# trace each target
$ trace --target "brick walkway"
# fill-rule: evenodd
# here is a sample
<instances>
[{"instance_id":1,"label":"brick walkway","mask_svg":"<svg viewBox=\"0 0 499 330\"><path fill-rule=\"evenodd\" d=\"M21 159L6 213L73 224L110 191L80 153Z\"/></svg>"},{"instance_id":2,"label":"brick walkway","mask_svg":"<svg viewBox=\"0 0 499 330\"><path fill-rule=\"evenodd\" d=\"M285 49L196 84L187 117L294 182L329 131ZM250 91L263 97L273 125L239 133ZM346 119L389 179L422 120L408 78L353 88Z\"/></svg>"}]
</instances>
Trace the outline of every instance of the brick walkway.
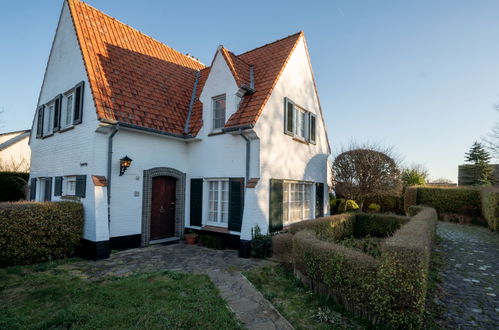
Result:
<instances>
[{"instance_id":1,"label":"brick walkway","mask_svg":"<svg viewBox=\"0 0 499 330\"><path fill-rule=\"evenodd\" d=\"M436 302L444 308L443 322L448 328L459 329L477 328L484 329L499 329L499 234L490 232L488 229L474 226L467 226L439 221L437 231L442 240L438 248L442 253L444 264L441 274L443 281L441 285L441 294Z\"/></svg>"},{"instance_id":2,"label":"brick walkway","mask_svg":"<svg viewBox=\"0 0 499 330\"><path fill-rule=\"evenodd\" d=\"M240 272L262 266L270 262L254 259L243 259L237 257L237 251L231 250L216 250L195 246L189 246L182 243L167 246L155 245L145 248L124 251L112 254L109 259L97 261L85 261L58 266L89 280L93 280L108 276L125 276L131 273L167 270L188 273L198 273L207 274L219 290L222 297L226 300L228 305L242 323L249 329L293 329L289 322L258 292Z\"/></svg>"}]
</instances>

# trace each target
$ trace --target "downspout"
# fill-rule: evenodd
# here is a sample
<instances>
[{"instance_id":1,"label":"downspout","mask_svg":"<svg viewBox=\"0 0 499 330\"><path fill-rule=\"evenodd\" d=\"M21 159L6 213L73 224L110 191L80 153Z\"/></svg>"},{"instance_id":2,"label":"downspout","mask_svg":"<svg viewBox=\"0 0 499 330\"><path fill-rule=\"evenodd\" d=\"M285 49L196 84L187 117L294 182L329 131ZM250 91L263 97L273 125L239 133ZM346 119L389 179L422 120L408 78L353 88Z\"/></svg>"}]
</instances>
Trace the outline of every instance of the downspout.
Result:
<instances>
[{"instance_id":1,"label":"downspout","mask_svg":"<svg viewBox=\"0 0 499 330\"><path fill-rule=\"evenodd\" d=\"M111 191L111 171L112 165L113 143L113 139L116 133L118 132L119 128L119 124L116 124L111 134L109 135L108 140L108 152L107 173L107 196L108 218L108 225L109 235L110 233L110 213Z\"/></svg>"},{"instance_id":2,"label":"downspout","mask_svg":"<svg viewBox=\"0 0 499 330\"><path fill-rule=\"evenodd\" d=\"M242 129L243 128L239 128L239 134L246 142L246 175L245 180L246 178L246 184L247 184L249 179L250 161L250 139L243 134Z\"/></svg>"}]
</instances>

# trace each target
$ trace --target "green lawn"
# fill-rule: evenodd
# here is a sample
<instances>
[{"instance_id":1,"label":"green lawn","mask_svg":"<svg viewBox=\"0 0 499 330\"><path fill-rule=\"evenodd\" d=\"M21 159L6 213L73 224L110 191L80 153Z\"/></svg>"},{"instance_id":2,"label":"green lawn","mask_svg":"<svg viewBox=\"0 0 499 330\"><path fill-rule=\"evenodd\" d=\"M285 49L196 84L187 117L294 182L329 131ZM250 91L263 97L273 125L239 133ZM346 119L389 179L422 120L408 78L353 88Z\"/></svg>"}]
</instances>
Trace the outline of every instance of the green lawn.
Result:
<instances>
[{"instance_id":1,"label":"green lawn","mask_svg":"<svg viewBox=\"0 0 499 330\"><path fill-rule=\"evenodd\" d=\"M107 278L96 281L89 281L75 276L56 268L57 262L28 266L19 266L0 269L0 329L60 329L64 328L89 329L103 328L108 329L155 329L159 328L178 329L241 329L240 325L228 308L215 287L206 275L181 274L170 272L161 272L140 274L119 278Z\"/></svg>"},{"instance_id":2,"label":"green lawn","mask_svg":"<svg viewBox=\"0 0 499 330\"><path fill-rule=\"evenodd\" d=\"M363 329L368 327L368 323L356 318L339 305L329 302L303 286L300 282L296 280L291 271L280 265L268 266L243 273L257 288L279 311L296 329Z\"/></svg>"}]
</instances>

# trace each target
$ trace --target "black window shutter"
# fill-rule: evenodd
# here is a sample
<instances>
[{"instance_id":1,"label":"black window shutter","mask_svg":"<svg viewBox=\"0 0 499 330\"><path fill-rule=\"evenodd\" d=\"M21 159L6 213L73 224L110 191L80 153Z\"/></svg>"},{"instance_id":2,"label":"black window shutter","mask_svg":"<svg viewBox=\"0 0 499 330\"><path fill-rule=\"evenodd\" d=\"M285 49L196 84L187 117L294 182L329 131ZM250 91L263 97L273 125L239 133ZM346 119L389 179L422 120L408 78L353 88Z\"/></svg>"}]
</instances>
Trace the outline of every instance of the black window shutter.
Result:
<instances>
[{"instance_id":1,"label":"black window shutter","mask_svg":"<svg viewBox=\"0 0 499 330\"><path fill-rule=\"evenodd\" d=\"M77 175L76 178L76 182L75 195L79 197L85 198L86 192L86 175Z\"/></svg>"},{"instance_id":2,"label":"black window shutter","mask_svg":"<svg viewBox=\"0 0 499 330\"><path fill-rule=\"evenodd\" d=\"M56 176L54 180L54 196L61 196L62 194L62 187L63 177L61 176Z\"/></svg>"},{"instance_id":3,"label":"black window shutter","mask_svg":"<svg viewBox=\"0 0 499 330\"><path fill-rule=\"evenodd\" d=\"M309 114L309 142L315 144L316 142L316 117L314 114L310 113Z\"/></svg>"},{"instance_id":4,"label":"black window shutter","mask_svg":"<svg viewBox=\"0 0 499 330\"><path fill-rule=\"evenodd\" d=\"M244 178L229 178L229 210L228 229L231 231L235 231L240 232L242 223L244 208Z\"/></svg>"},{"instance_id":5,"label":"black window shutter","mask_svg":"<svg viewBox=\"0 0 499 330\"><path fill-rule=\"evenodd\" d=\"M294 105L292 101L285 97L284 102L284 133L293 136L294 134Z\"/></svg>"},{"instance_id":6,"label":"black window shutter","mask_svg":"<svg viewBox=\"0 0 499 330\"><path fill-rule=\"evenodd\" d=\"M75 90L75 99L74 108L73 123L74 125L79 124L82 122L83 101L84 87L84 83L83 81L76 85Z\"/></svg>"},{"instance_id":7,"label":"black window shutter","mask_svg":"<svg viewBox=\"0 0 499 330\"><path fill-rule=\"evenodd\" d=\"M324 215L324 183L316 183L316 218L323 217Z\"/></svg>"},{"instance_id":8,"label":"black window shutter","mask_svg":"<svg viewBox=\"0 0 499 330\"><path fill-rule=\"evenodd\" d=\"M39 138L43 136L43 125L44 111L44 107L43 105L38 108L37 119L37 126L36 137Z\"/></svg>"},{"instance_id":9,"label":"black window shutter","mask_svg":"<svg viewBox=\"0 0 499 330\"><path fill-rule=\"evenodd\" d=\"M36 184L37 180L36 178L32 178L31 180L30 189L30 200L36 200Z\"/></svg>"},{"instance_id":10,"label":"black window shutter","mask_svg":"<svg viewBox=\"0 0 499 330\"><path fill-rule=\"evenodd\" d=\"M47 201L51 201L52 189L52 177L49 177L45 178L45 199L43 200Z\"/></svg>"},{"instance_id":11,"label":"black window shutter","mask_svg":"<svg viewBox=\"0 0 499 330\"><path fill-rule=\"evenodd\" d=\"M54 117L53 128L53 132L55 132L59 131L60 127L61 108L62 104L62 95L58 95L55 100L54 111Z\"/></svg>"},{"instance_id":12,"label":"black window shutter","mask_svg":"<svg viewBox=\"0 0 499 330\"><path fill-rule=\"evenodd\" d=\"M191 179L190 202L190 225L195 226L202 226L202 211L203 189L203 179Z\"/></svg>"},{"instance_id":13,"label":"black window shutter","mask_svg":"<svg viewBox=\"0 0 499 330\"><path fill-rule=\"evenodd\" d=\"M271 179L270 182L270 189L269 212L269 232L275 232L283 229L283 180Z\"/></svg>"}]
</instances>

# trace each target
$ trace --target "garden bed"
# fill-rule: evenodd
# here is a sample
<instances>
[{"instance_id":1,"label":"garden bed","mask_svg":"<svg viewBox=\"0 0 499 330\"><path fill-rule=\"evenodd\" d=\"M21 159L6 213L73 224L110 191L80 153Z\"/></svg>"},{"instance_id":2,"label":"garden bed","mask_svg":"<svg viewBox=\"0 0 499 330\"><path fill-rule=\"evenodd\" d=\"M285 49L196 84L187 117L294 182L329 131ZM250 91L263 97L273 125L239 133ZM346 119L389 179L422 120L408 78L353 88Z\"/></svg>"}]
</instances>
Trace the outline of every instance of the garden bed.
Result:
<instances>
[{"instance_id":1,"label":"garden bed","mask_svg":"<svg viewBox=\"0 0 499 330\"><path fill-rule=\"evenodd\" d=\"M432 209L419 207L410 211L418 214L412 218L388 215L362 214L346 214L301 222L291 226L288 233L282 234L273 238L274 257L283 262L292 265L296 277L319 294L331 298L336 302L357 315L369 320L374 324L385 324L396 328L419 327L423 321L429 263L432 243L435 232L436 211Z\"/></svg>"}]
</instances>

